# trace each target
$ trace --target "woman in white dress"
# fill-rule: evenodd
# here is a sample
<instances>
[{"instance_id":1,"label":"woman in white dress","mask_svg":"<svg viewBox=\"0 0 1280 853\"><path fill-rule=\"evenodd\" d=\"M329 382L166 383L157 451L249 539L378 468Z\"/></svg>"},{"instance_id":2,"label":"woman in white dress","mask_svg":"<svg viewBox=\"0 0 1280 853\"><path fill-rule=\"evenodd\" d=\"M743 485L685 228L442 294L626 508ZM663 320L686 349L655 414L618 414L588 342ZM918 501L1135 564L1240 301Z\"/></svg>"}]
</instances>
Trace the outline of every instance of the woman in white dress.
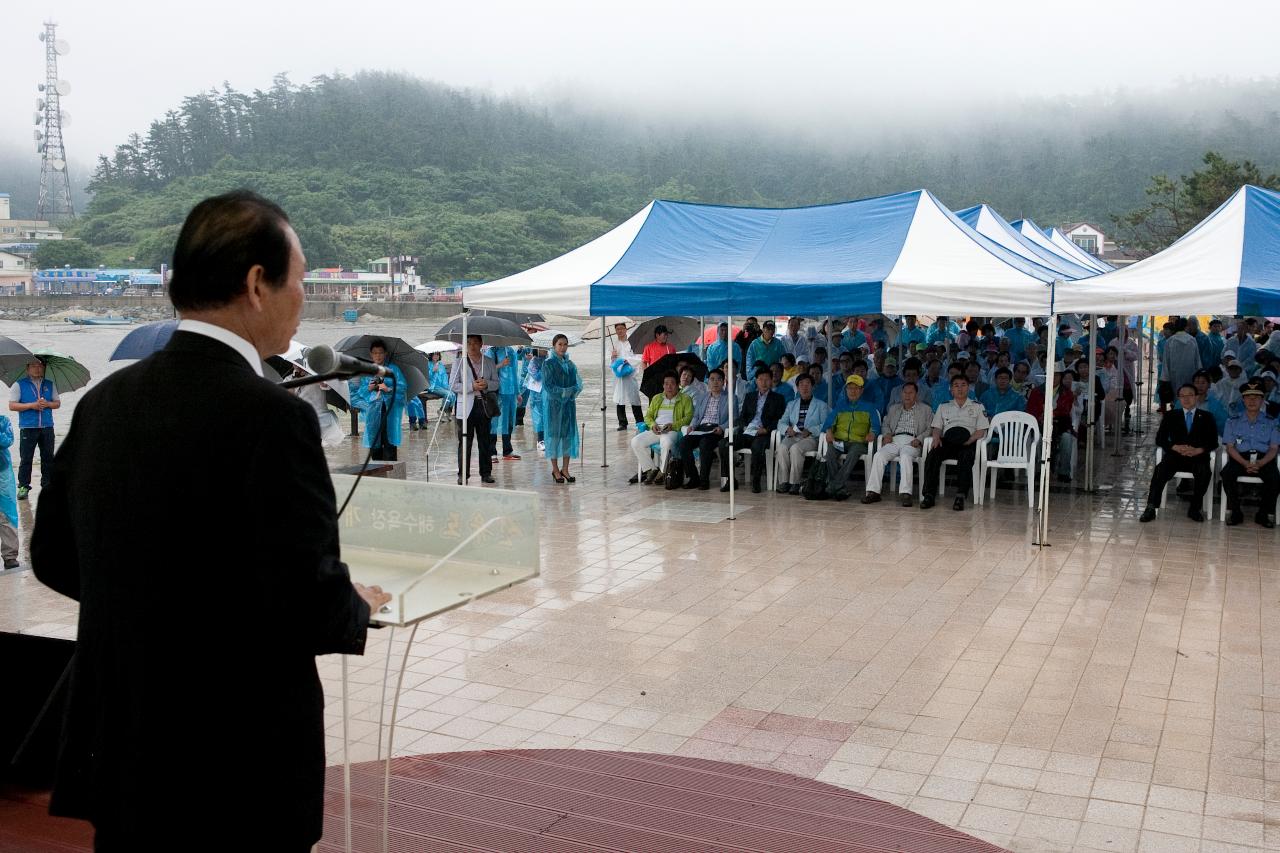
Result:
<instances>
[{"instance_id":1,"label":"woman in white dress","mask_svg":"<svg viewBox=\"0 0 1280 853\"><path fill-rule=\"evenodd\" d=\"M616 338L613 346L611 365L620 359L631 366L632 370L626 376L618 376L615 371L613 394L619 424L618 431L625 431L628 427L626 412L627 405L631 407L634 419L637 425L645 419L641 404L639 373L642 358L635 354L627 337L627 329L625 324L619 323L614 326Z\"/></svg>"}]
</instances>

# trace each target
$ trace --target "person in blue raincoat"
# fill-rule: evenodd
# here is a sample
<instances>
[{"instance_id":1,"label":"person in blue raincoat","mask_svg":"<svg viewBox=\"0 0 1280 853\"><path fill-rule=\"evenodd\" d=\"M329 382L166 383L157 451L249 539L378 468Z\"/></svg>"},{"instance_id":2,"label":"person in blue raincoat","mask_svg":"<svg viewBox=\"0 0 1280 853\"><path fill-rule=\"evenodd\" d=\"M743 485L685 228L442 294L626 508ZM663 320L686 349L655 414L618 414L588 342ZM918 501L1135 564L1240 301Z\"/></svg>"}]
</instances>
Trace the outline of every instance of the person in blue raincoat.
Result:
<instances>
[{"instance_id":1,"label":"person in blue raincoat","mask_svg":"<svg viewBox=\"0 0 1280 853\"><path fill-rule=\"evenodd\" d=\"M578 370L568 356L568 338L560 333L553 340L553 350L541 368L544 441L547 458L550 462L553 477L557 483L573 483L576 479L569 474L569 459L578 457L579 451L576 399L583 387Z\"/></svg>"},{"instance_id":2,"label":"person in blue raincoat","mask_svg":"<svg viewBox=\"0 0 1280 853\"><path fill-rule=\"evenodd\" d=\"M541 371L546 358L544 351L531 348L524 351L525 361L522 371L524 375L523 384L527 407L530 414L532 427L535 433L539 451L545 451L542 397L542 380Z\"/></svg>"},{"instance_id":3,"label":"person in blue raincoat","mask_svg":"<svg viewBox=\"0 0 1280 853\"><path fill-rule=\"evenodd\" d=\"M449 385L449 373L443 363L441 353L436 352L429 355L429 391L443 397L443 412L451 411L455 402L455 396Z\"/></svg>"},{"instance_id":4,"label":"person in blue raincoat","mask_svg":"<svg viewBox=\"0 0 1280 853\"><path fill-rule=\"evenodd\" d=\"M376 338L370 345L370 356L374 363L387 367L393 377L369 377L361 382L361 395L365 408L363 413L365 422L363 446L372 449L372 459L382 461L395 461L398 457L398 447L402 441L402 432L407 393L407 383L401 370L388 360L388 352L385 342Z\"/></svg>"},{"instance_id":5,"label":"person in blue raincoat","mask_svg":"<svg viewBox=\"0 0 1280 853\"><path fill-rule=\"evenodd\" d=\"M498 369L499 381L500 414L492 419L490 425L491 455L497 456L497 440L501 435L502 447L503 460L514 461L521 458L514 450L511 441L511 435L514 428L518 394L519 390L517 356L516 350L510 346L491 347L490 356Z\"/></svg>"},{"instance_id":6,"label":"person in blue raincoat","mask_svg":"<svg viewBox=\"0 0 1280 853\"><path fill-rule=\"evenodd\" d=\"M413 431L426 428L426 414L424 405L421 399L416 395L407 398L406 409L409 421L410 429Z\"/></svg>"},{"instance_id":7,"label":"person in blue raincoat","mask_svg":"<svg viewBox=\"0 0 1280 853\"><path fill-rule=\"evenodd\" d=\"M17 568L19 549L17 499L17 485L10 452L14 437L11 421L6 417L0 417L0 555L5 570Z\"/></svg>"},{"instance_id":8,"label":"person in blue raincoat","mask_svg":"<svg viewBox=\"0 0 1280 853\"><path fill-rule=\"evenodd\" d=\"M517 351L517 390L515 420L515 426L523 426L528 404L528 390L526 386L528 355L531 350L521 346Z\"/></svg>"}]
</instances>

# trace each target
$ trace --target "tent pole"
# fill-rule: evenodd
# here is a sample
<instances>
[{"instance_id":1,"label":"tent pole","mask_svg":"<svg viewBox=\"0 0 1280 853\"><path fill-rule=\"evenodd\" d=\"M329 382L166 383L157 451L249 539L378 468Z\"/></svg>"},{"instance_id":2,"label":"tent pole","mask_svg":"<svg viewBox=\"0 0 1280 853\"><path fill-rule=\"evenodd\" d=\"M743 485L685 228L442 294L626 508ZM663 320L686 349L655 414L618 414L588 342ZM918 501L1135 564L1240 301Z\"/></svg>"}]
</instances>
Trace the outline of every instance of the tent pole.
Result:
<instances>
[{"instance_id":1,"label":"tent pole","mask_svg":"<svg viewBox=\"0 0 1280 853\"><path fill-rule=\"evenodd\" d=\"M1144 363L1143 344L1143 333L1146 322L1144 317L1139 317L1136 331L1137 357L1134 367L1133 375L1134 379L1134 405L1136 409L1136 418L1131 415L1131 419L1134 423L1136 433L1141 433L1142 422L1143 394L1145 390L1142 380L1142 375ZM1127 322L1123 328L1126 334L1126 345L1127 343Z\"/></svg>"},{"instance_id":2,"label":"tent pole","mask_svg":"<svg viewBox=\"0 0 1280 853\"><path fill-rule=\"evenodd\" d=\"M1146 414L1150 414L1150 408L1154 408L1156 399L1158 382L1155 378L1156 372L1155 366L1157 359L1156 335L1157 335L1155 316L1151 314L1148 339L1148 352L1149 356L1147 376L1148 386L1148 410ZM1144 425L1146 418L1144 415Z\"/></svg>"},{"instance_id":3,"label":"tent pole","mask_svg":"<svg viewBox=\"0 0 1280 853\"><path fill-rule=\"evenodd\" d=\"M705 342L706 322L705 316L700 316L699 320L700 324L700 331L698 339L696 354L705 362L706 360L706 355L705 351L707 346Z\"/></svg>"},{"instance_id":4,"label":"tent pole","mask_svg":"<svg viewBox=\"0 0 1280 853\"><path fill-rule=\"evenodd\" d=\"M462 464L467 466L465 471L462 471L462 486L471 482L471 464L467 460L471 460L471 432L469 428L471 424L471 410L467 410L467 369L471 364L471 355L467 351L467 308L462 306L462 359L464 363L457 376L462 380L462 410L463 414L462 423L457 425L462 431ZM484 356L480 356L480 366L484 366ZM457 465L460 470L462 465Z\"/></svg>"},{"instance_id":5,"label":"tent pole","mask_svg":"<svg viewBox=\"0 0 1280 853\"><path fill-rule=\"evenodd\" d=\"M1039 504L1037 515L1037 532L1035 544L1043 548L1049 546L1048 539L1050 464L1050 455L1052 451L1053 405L1054 392L1053 387L1056 362L1049 351L1045 358L1047 368L1044 389L1044 405L1042 415L1042 423ZM1057 314L1050 314L1048 328L1052 330L1057 328ZM1051 340L1049 346L1054 346Z\"/></svg>"},{"instance_id":6,"label":"tent pole","mask_svg":"<svg viewBox=\"0 0 1280 853\"><path fill-rule=\"evenodd\" d=\"M601 357L602 377L601 402L600 406L602 431L602 468L608 468L607 453L607 442L606 437L608 428L607 421L607 410L606 389L607 367L606 355L607 349L606 318L601 316Z\"/></svg>"},{"instance_id":7,"label":"tent pole","mask_svg":"<svg viewBox=\"0 0 1280 853\"><path fill-rule=\"evenodd\" d=\"M832 374L835 371L828 372L828 368L832 363L832 359L833 353L829 352L830 342L830 331L831 319L829 315L824 319L823 345L824 349L828 349L828 362L823 365L823 374L826 380L827 388L827 398L828 408L829 410L833 407Z\"/></svg>"},{"instance_id":8,"label":"tent pole","mask_svg":"<svg viewBox=\"0 0 1280 853\"><path fill-rule=\"evenodd\" d=\"M1124 359L1127 315L1117 315L1117 320L1119 327L1117 339L1119 354L1118 362L1121 385L1120 395L1121 405L1116 407L1115 417L1116 423L1112 424L1113 432L1113 449L1112 456L1120 456L1120 442L1123 418L1123 394L1125 371L1125 364Z\"/></svg>"},{"instance_id":9,"label":"tent pole","mask_svg":"<svg viewBox=\"0 0 1280 853\"><path fill-rule=\"evenodd\" d=\"M727 468L729 495L729 513L728 520L735 520L735 493L734 482L735 478L734 419L734 406L736 394L735 380L733 371L734 361L732 350L733 343L732 328L732 314L727 318L729 340L727 361L728 369L728 393L727 397L729 418L727 439L728 443ZM726 473L722 471L722 476Z\"/></svg>"},{"instance_id":10,"label":"tent pole","mask_svg":"<svg viewBox=\"0 0 1280 853\"><path fill-rule=\"evenodd\" d=\"M1096 353L1097 345L1097 315L1090 315L1089 351L1089 376L1086 381L1088 405L1085 412L1086 422L1085 491L1091 493L1095 489L1094 478L1096 415L1097 405L1095 384L1097 373Z\"/></svg>"}]
</instances>

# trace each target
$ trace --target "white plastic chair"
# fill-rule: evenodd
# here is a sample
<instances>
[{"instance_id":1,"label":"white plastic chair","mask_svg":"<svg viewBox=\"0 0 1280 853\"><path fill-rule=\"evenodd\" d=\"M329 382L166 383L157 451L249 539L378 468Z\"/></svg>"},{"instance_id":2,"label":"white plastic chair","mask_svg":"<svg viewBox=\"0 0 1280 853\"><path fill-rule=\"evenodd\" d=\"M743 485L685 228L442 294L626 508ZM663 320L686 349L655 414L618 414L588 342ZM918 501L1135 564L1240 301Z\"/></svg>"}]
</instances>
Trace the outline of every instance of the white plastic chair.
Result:
<instances>
[{"instance_id":1,"label":"white plastic chair","mask_svg":"<svg viewBox=\"0 0 1280 853\"><path fill-rule=\"evenodd\" d=\"M774 467L782 451L781 444L783 437L780 430L776 429L772 432L769 451L770 455L769 471L772 481L769 488L773 488L777 478L777 473ZM824 448L825 434L819 432L818 449L804 452L804 458L812 458L820 461L824 454ZM802 477L803 471L792 471L792 476Z\"/></svg>"},{"instance_id":2,"label":"white plastic chair","mask_svg":"<svg viewBox=\"0 0 1280 853\"><path fill-rule=\"evenodd\" d=\"M877 435L876 439L871 448L863 455L861 459L864 469L864 474L870 470L872 456L881 446L883 439L883 435ZM825 431L819 435L819 444L816 454L817 461L824 464L829 450L831 449L827 443Z\"/></svg>"},{"instance_id":3,"label":"white plastic chair","mask_svg":"<svg viewBox=\"0 0 1280 853\"><path fill-rule=\"evenodd\" d=\"M983 497L981 460L982 452L976 449L972 472L971 481L973 485L971 492L972 501L976 504L983 504ZM939 473L938 492L937 497L940 499L945 496L946 482L946 467L958 465L958 460L951 459L943 462ZM932 436L928 436L924 442L920 463L921 461L922 488L923 482L924 463L933 446Z\"/></svg>"},{"instance_id":4,"label":"white plastic chair","mask_svg":"<svg viewBox=\"0 0 1280 853\"><path fill-rule=\"evenodd\" d=\"M1225 484L1221 482L1220 473L1230 459L1225 446L1219 448L1217 459L1217 471L1219 475L1220 509L1219 514L1219 520L1226 520L1228 511L1227 500L1227 494L1225 490ZM1254 476L1244 475L1237 478L1237 484L1262 484L1262 479ZM1280 518L1280 497L1273 512ZM1274 461L1275 466L1280 470L1280 455Z\"/></svg>"},{"instance_id":5,"label":"white plastic chair","mask_svg":"<svg viewBox=\"0 0 1280 853\"><path fill-rule=\"evenodd\" d=\"M766 451L765 468L767 489L772 492L775 487L775 450L777 439L777 432L775 429L771 435L770 444ZM749 446L743 447L735 443L735 456L744 456L744 465L748 464L747 459L753 454ZM736 460L733 465L736 466Z\"/></svg>"},{"instance_id":6,"label":"white plastic chair","mask_svg":"<svg viewBox=\"0 0 1280 853\"><path fill-rule=\"evenodd\" d=\"M1020 469L1025 472L1028 507L1034 508L1033 484L1036 458L1040 437L1039 423L1033 415L1023 412L1006 412L998 414L991 422L987 434L979 444L977 456L983 479L978 484L977 494L989 487L990 497L994 502L996 489L996 472L1000 469ZM997 455L994 459L988 459L988 446L995 439Z\"/></svg>"},{"instance_id":7,"label":"white plastic chair","mask_svg":"<svg viewBox=\"0 0 1280 853\"><path fill-rule=\"evenodd\" d=\"M1217 460L1220 453L1212 453L1209 461L1210 473L1210 482L1202 503L1202 511L1206 518L1212 517L1213 497L1217 475ZM1166 485L1160 496L1160 507L1164 509L1166 502L1166 496L1169 483L1181 480L1194 480L1194 476L1189 472L1176 472ZM1155 451L1155 461L1158 466L1164 455L1163 448L1156 446Z\"/></svg>"},{"instance_id":8,"label":"white plastic chair","mask_svg":"<svg viewBox=\"0 0 1280 853\"><path fill-rule=\"evenodd\" d=\"M885 470L886 478L894 493L899 493L902 475L902 456L900 455L888 463ZM913 480L914 486L913 490L918 499L922 491L924 472L925 446L922 442L921 453L910 463L917 469ZM885 436L881 435L877 440L877 452L886 445Z\"/></svg>"}]
</instances>

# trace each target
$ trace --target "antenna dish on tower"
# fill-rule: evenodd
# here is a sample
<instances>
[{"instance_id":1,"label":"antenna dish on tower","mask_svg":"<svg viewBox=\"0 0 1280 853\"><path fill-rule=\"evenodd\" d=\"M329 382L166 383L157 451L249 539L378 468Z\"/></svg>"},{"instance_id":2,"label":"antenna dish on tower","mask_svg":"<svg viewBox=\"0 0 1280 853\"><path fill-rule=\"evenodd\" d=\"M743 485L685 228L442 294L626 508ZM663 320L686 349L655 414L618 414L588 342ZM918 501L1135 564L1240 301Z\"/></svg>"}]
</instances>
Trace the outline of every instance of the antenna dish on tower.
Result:
<instances>
[{"instance_id":1,"label":"antenna dish on tower","mask_svg":"<svg viewBox=\"0 0 1280 853\"><path fill-rule=\"evenodd\" d=\"M34 141L40 142L43 137L43 135L39 129L33 131L34 137Z\"/></svg>"},{"instance_id":2,"label":"antenna dish on tower","mask_svg":"<svg viewBox=\"0 0 1280 853\"><path fill-rule=\"evenodd\" d=\"M38 125L42 123L44 117L42 113L36 112L33 117L34 119L34 124Z\"/></svg>"},{"instance_id":3,"label":"antenna dish on tower","mask_svg":"<svg viewBox=\"0 0 1280 853\"><path fill-rule=\"evenodd\" d=\"M70 46L67 41L59 39L54 42L54 48L56 53L63 56L68 55L70 51Z\"/></svg>"},{"instance_id":4,"label":"antenna dish on tower","mask_svg":"<svg viewBox=\"0 0 1280 853\"><path fill-rule=\"evenodd\" d=\"M63 126L69 125L71 122L71 115L67 111L63 110L60 113L60 119Z\"/></svg>"},{"instance_id":5,"label":"antenna dish on tower","mask_svg":"<svg viewBox=\"0 0 1280 853\"><path fill-rule=\"evenodd\" d=\"M61 171L64 169L66 164L64 160L59 159L55 159L50 161L50 165L54 170Z\"/></svg>"},{"instance_id":6,"label":"antenna dish on tower","mask_svg":"<svg viewBox=\"0 0 1280 853\"><path fill-rule=\"evenodd\" d=\"M58 80L55 87L57 94L64 97L70 95L71 87L69 82L65 80Z\"/></svg>"},{"instance_id":7,"label":"antenna dish on tower","mask_svg":"<svg viewBox=\"0 0 1280 853\"><path fill-rule=\"evenodd\" d=\"M43 33L38 34L38 40L42 42L44 42L46 37L45 33L41 32Z\"/></svg>"}]
</instances>

